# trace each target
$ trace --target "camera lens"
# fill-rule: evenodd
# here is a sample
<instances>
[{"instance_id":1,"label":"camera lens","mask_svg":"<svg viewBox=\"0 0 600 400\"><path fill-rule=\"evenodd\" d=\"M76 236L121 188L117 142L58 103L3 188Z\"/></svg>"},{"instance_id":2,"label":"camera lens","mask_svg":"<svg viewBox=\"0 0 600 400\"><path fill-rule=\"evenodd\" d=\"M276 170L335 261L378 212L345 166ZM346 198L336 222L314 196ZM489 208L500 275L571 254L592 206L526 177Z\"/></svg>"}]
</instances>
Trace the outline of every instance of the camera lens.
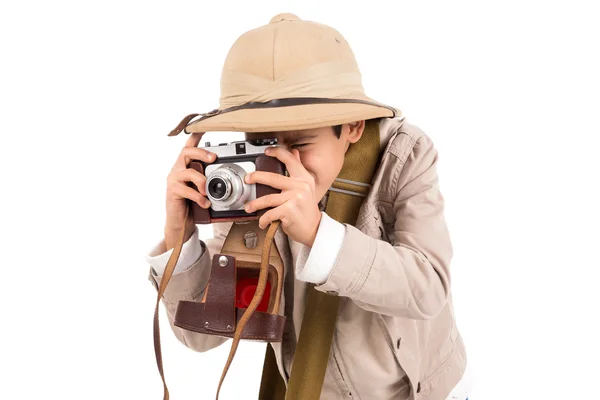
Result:
<instances>
[{"instance_id":1,"label":"camera lens","mask_svg":"<svg viewBox=\"0 0 600 400\"><path fill-rule=\"evenodd\" d=\"M250 187L244 183L243 178L246 172L242 167L234 163L227 163L213 169L211 164L207 170L207 180L205 188L208 197L211 202L211 208L216 211L239 210L243 209L244 203L252 191Z\"/></svg>"},{"instance_id":2,"label":"camera lens","mask_svg":"<svg viewBox=\"0 0 600 400\"><path fill-rule=\"evenodd\" d=\"M216 177L209 182L208 187L209 194L214 198L216 199L220 199L226 194L227 190L226 182L221 178L217 177Z\"/></svg>"}]
</instances>

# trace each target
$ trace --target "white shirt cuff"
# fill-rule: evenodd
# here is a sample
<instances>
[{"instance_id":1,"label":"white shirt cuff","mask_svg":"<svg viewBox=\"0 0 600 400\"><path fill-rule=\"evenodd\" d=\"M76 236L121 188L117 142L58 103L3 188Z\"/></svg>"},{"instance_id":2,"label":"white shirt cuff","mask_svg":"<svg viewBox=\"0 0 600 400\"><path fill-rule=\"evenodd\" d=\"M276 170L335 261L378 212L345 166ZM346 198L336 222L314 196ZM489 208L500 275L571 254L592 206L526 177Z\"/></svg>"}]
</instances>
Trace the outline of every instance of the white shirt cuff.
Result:
<instances>
[{"instance_id":1,"label":"white shirt cuff","mask_svg":"<svg viewBox=\"0 0 600 400\"><path fill-rule=\"evenodd\" d=\"M194 231L190 238L183 244L181 252L173 273L175 274L187 270L202 256L203 250L199 238L198 228L196 226ZM169 259L174 249L166 250L166 245L164 239L151 249L151 251L145 256L147 263L149 263L157 276L162 276L163 274Z\"/></svg>"},{"instance_id":2,"label":"white shirt cuff","mask_svg":"<svg viewBox=\"0 0 600 400\"><path fill-rule=\"evenodd\" d=\"M325 212L321 212L322 216L315 240L311 249L304 247L304 251L310 251L305 263L298 262L296 266L295 273L297 279L308 282L312 282L316 284L322 284L326 282L334 266L343 243L346 233L346 227L342 224L329 217ZM298 258L303 260L303 257Z\"/></svg>"}]
</instances>

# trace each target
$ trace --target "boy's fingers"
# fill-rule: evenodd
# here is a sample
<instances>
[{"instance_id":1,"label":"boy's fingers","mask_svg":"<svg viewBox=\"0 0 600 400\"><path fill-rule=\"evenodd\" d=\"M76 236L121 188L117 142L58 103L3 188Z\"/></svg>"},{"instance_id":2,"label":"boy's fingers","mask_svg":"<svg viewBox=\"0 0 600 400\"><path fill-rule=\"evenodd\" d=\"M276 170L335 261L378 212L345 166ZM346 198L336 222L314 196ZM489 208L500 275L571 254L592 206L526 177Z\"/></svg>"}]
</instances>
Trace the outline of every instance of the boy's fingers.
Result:
<instances>
[{"instance_id":1,"label":"boy's fingers","mask_svg":"<svg viewBox=\"0 0 600 400\"><path fill-rule=\"evenodd\" d=\"M181 198L185 198L195 202L203 208L210 208L210 200L203 196L197 191L190 187L180 182L172 187L172 193L180 197Z\"/></svg>"},{"instance_id":2,"label":"boy's fingers","mask_svg":"<svg viewBox=\"0 0 600 400\"><path fill-rule=\"evenodd\" d=\"M275 157L286 165L286 167L291 177L303 177L308 173L298 158L297 158L291 153L283 147L272 147L265 150L265 154L269 156Z\"/></svg>"},{"instance_id":3,"label":"boy's fingers","mask_svg":"<svg viewBox=\"0 0 600 400\"><path fill-rule=\"evenodd\" d=\"M274 221L279 219L279 217L278 217L281 213L280 208L282 207L278 207L273 209L266 212L259 220L259 229L263 229L267 228L270 223Z\"/></svg>"},{"instance_id":4,"label":"boy's fingers","mask_svg":"<svg viewBox=\"0 0 600 400\"><path fill-rule=\"evenodd\" d=\"M301 161L299 153L299 150L295 149L293 149L290 151L294 157L299 161L297 162L301 162Z\"/></svg>"},{"instance_id":5,"label":"boy's fingers","mask_svg":"<svg viewBox=\"0 0 600 400\"><path fill-rule=\"evenodd\" d=\"M201 139L204 134L204 132L195 132L197 133L192 133L186 142L185 147L197 147L200 142Z\"/></svg>"},{"instance_id":6,"label":"boy's fingers","mask_svg":"<svg viewBox=\"0 0 600 400\"><path fill-rule=\"evenodd\" d=\"M199 192L206 197L205 189L206 181L206 177L202 174L196 170L191 168L188 168L183 170L175 172L173 175L173 179L178 182L190 182L197 186Z\"/></svg>"},{"instance_id":7,"label":"boy's fingers","mask_svg":"<svg viewBox=\"0 0 600 400\"><path fill-rule=\"evenodd\" d=\"M245 175L244 179L245 183L250 184L260 183L277 189L284 190L291 190L297 186L297 182L293 179L279 174L263 171L256 171Z\"/></svg>"},{"instance_id":8,"label":"boy's fingers","mask_svg":"<svg viewBox=\"0 0 600 400\"><path fill-rule=\"evenodd\" d=\"M282 204L289 199L289 192L285 193L281 193L268 195L260 197L252 201L248 202L245 206L245 210L247 213L251 213L255 211L270 207L276 207Z\"/></svg>"},{"instance_id":9,"label":"boy's fingers","mask_svg":"<svg viewBox=\"0 0 600 400\"><path fill-rule=\"evenodd\" d=\"M182 150L176 164L178 170L186 169L191 160L198 160L209 163L215 161L216 155L202 148L195 147L191 146L185 146Z\"/></svg>"}]
</instances>

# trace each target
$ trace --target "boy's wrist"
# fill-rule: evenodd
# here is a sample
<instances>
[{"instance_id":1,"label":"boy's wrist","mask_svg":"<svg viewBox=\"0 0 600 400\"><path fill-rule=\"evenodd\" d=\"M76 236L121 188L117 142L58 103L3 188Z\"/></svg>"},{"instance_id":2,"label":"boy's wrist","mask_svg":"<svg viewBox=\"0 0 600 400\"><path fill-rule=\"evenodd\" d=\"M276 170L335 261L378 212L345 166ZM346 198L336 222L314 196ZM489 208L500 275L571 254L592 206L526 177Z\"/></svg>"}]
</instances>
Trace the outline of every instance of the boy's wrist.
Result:
<instances>
[{"instance_id":1,"label":"boy's wrist","mask_svg":"<svg viewBox=\"0 0 600 400\"><path fill-rule=\"evenodd\" d=\"M317 235L320 225L322 217L322 213L318 211L317 216L316 223L313 230L311 235L308 239L306 243L304 243L307 247L312 248L316 239Z\"/></svg>"},{"instance_id":2,"label":"boy's wrist","mask_svg":"<svg viewBox=\"0 0 600 400\"><path fill-rule=\"evenodd\" d=\"M344 225L334 220L324 212L320 212L321 217L314 242L310 249L305 262L296 265L295 274L297 279L308 282L312 282L319 285L325 283L334 267L339 253L341 251L345 237L346 229Z\"/></svg>"},{"instance_id":3,"label":"boy's wrist","mask_svg":"<svg viewBox=\"0 0 600 400\"><path fill-rule=\"evenodd\" d=\"M165 226L164 232L166 251L168 251L174 248L178 238L181 233L182 227L171 227ZM195 230L195 224L191 223L186 225L183 243L189 240Z\"/></svg>"},{"instance_id":4,"label":"boy's wrist","mask_svg":"<svg viewBox=\"0 0 600 400\"><path fill-rule=\"evenodd\" d=\"M177 263L173 271L174 274L187 270L197 262L204 252L204 248L205 246L198 236L198 230L194 229L190 238L183 243L180 254L178 258ZM162 276L174 250L172 248L167 250L165 247L165 241L164 239L159 242L147 253L146 260L153 270L152 275L156 276Z\"/></svg>"}]
</instances>

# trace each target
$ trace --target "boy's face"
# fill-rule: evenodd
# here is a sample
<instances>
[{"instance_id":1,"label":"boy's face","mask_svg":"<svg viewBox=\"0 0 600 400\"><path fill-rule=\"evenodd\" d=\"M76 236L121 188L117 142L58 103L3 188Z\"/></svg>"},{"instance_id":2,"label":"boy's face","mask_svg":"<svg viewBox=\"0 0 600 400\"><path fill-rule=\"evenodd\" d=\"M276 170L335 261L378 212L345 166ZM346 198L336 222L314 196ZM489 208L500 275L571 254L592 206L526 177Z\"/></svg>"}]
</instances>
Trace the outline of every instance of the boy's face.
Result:
<instances>
[{"instance_id":1,"label":"boy's face","mask_svg":"<svg viewBox=\"0 0 600 400\"><path fill-rule=\"evenodd\" d=\"M365 120L343 125L340 138L336 136L332 127L317 128L304 130L257 133L246 133L246 139L250 140L262 138L277 138L278 144L283 146L289 150L297 149L303 166L313 177L315 181L315 190L316 202L320 201L339 174L343 165L345 153L350 145L358 141L362 135L365 125Z\"/></svg>"}]
</instances>

